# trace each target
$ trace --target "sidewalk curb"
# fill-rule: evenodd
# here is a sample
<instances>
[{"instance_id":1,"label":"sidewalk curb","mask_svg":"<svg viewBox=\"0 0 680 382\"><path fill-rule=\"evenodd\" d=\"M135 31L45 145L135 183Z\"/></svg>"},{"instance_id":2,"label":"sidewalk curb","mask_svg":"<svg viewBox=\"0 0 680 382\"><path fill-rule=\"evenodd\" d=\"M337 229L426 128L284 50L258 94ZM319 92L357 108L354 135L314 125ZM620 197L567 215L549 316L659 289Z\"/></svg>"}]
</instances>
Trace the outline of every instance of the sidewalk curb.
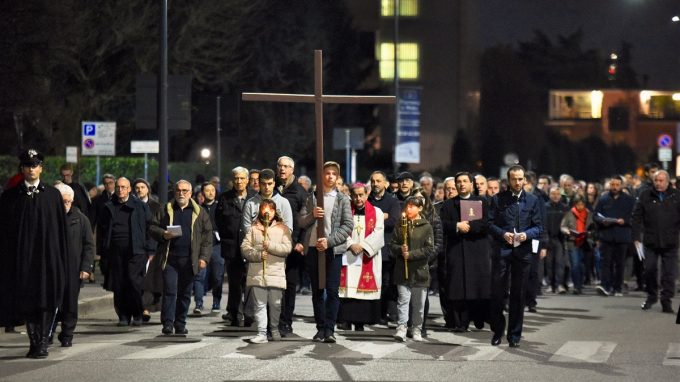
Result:
<instances>
[{"instance_id":1,"label":"sidewalk curb","mask_svg":"<svg viewBox=\"0 0 680 382\"><path fill-rule=\"evenodd\" d=\"M113 293L109 292L104 295L81 300L78 303L78 318L86 318L90 315L95 314L102 310L109 309L113 307Z\"/></svg>"},{"instance_id":2,"label":"sidewalk curb","mask_svg":"<svg viewBox=\"0 0 680 382\"><path fill-rule=\"evenodd\" d=\"M97 314L99 312L103 310L109 309L113 307L113 293L108 292L105 295L81 300L78 303L78 318L86 318L91 315ZM4 329L0 328L0 339L6 336ZM16 328L20 331L24 330L23 325Z\"/></svg>"}]
</instances>

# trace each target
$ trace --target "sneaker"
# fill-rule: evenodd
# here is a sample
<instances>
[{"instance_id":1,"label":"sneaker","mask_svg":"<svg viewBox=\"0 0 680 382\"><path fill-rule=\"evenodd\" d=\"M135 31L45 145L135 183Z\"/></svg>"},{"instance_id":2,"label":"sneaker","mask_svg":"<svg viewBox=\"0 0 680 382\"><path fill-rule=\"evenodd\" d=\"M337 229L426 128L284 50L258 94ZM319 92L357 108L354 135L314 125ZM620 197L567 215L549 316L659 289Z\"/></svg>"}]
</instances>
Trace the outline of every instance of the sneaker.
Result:
<instances>
[{"instance_id":1,"label":"sneaker","mask_svg":"<svg viewBox=\"0 0 680 382\"><path fill-rule=\"evenodd\" d=\"M399 342L404 342L406 338L406 334L407 330L405 325L399 325L397 328L397 330L393 338Z\"/></svg>"},{"instance_id":2,"label":"sneaker","mask_svg":"<svg viewBox=\"0 0 680 382\"><path fill-rule=\"evenodd\" d=\"M567 292L566 288L564 286L560 285L559 284L557 291L558 294L566 294Z\"/></svg>"},{"instance_id":3,"label":"sneaker","mask_svg":"<svg viewBox=\"0 0 680 382\"><path fill-rule=\"evenodd\" d=\"M162 330L162 334L166 335L170 335L173 334L173 326L170 324L164 324Z\"/></svg>"},{"instance_id":4,"label":"sneaker","mask_svg":"<svg viewBox=\"0 0 680 382\"><path fill-rule=\"evenodd\" d=\"M145 323L150 321L151 315L149 311L150 310L144 310L142 315L143 321Z\"/></svg>"},{"instance_id":5,"label":"sneaker","mask_svg":"<svg viewBox=\"0 0 680 382\"><path fill-rule=\"evenodd\" d=\"M250 339L249 338L249 342L255 344L259 344L268 343L267 335L259 334L258 335Z\"/></svg>"},{"instance_id":6,"label":"sneaker","mask_svg":"<svg viewBox=\"0 0 680 382\"><path fill-rule=\"evenodd\" d=\"M421 334L421 329L419 328L413 328L412 331L412 337L413 341L418 342L422 342L423 340L423 338Z\"/></svg>"},{"instance_id":7,"label":"sneaker","mask_svg":"<svg viewBox=\"0 0 680 382\"><path fill-rule=\"evenodd\" d=\"M318 331L317 332L312 338L313 342L323 342L324 338L324 334L322 330Z\"/></svg>"},{"instance_id":8,"label":"sneaker","mask_svg":"<svg viewBox=\"0 0 680 382\"><path fill-rule=\"evenodd\" d=\"M277 330L271 332L271 341L281 341L282 336L280 332Z\"/></svg>"},{"instance_id":9,"label":"sneaker","mask_svg":"<svg viewBox=\"0 0 680 382\"><path fill-rule=\"evenodd\" d=\"M188 333L188 329L187 331L186 327L176 327L175 330L175 334L180 335L187 335Z\"/></svg>"},{"instance_id":10,"label":"sneaker","mask_svg":"<svg viewBox=\"0 0 680 382\"><path fill-rule=\"evenodd\" d=\"M609 296L610 294L603 286L599 285L596 288L597 293L602 296Z\"/></svg>"},{"instance_id":11,"label":"sneaker","mask_svg":"<svg viewBox=\"0 0 680 382\"><path fill-rule=\"evenodd\" d=\"M199 315L203 314L202 313L202 307L198 307L198 306L194 308L193 313Z\"/></svg>"},{"instance_id":12,"label":"sneaker","mask_svg":"<svg viewBox=\"0 0 680 382\"><path fill-rule=\"evenodd\" d=\"M333 333L331 333L325 337L323 341L325 343L336 343L336 339Z\"/></svg>"}]
</instances>

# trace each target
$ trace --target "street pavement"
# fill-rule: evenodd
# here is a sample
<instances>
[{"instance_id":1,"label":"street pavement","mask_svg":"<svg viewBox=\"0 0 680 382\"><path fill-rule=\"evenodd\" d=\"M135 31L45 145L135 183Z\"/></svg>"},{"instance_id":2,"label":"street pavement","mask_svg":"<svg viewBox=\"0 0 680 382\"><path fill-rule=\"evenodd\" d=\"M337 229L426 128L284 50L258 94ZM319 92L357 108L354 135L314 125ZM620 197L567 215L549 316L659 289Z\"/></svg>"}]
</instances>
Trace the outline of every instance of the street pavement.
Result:
<instances>
[{"instance_id":1,"label":"street pavement","mask_svg":"<svg viewBox=\"0 0 680 382\"><path fill-rule=\"evenodd\" d=\"M109 301L97 302L99 307L80 320L72 348L51 347L49 359L43 360L26 359L27 341L25 334L8 333L0 336L0 381L115 381L128 380L151 381L224 381L230 380L325 381L374 381L491 381L519 379L529 381L680 381L680 326L675 324L675 315L661 313L658 303L651 311L640 311L643 293L633 292L622 297L599 297L589 288L584 296L552 295L540 297L538 313L525 314L525 329L520 349L509 348L504 340L500 347L489 346L491 334L487 328L460 334L444 330L437 297L431 299L433 318L427 341L398 343L393 340L394 327L371 326L365 332L338 331L336 344L313 343L311 339L315 332L312 316L311 296L297 295L295 333L279 342L255 345L244 340L255 335L255 328L226 327L218 312L189 317L187 336L162 336L158 313L153 314L151 322L141 327L116 327L117 319ZM110 295L90 286L81 300L110 299ZM212 300L209 296L205 302L208 307Z\"/></svg>"}]
</instances>

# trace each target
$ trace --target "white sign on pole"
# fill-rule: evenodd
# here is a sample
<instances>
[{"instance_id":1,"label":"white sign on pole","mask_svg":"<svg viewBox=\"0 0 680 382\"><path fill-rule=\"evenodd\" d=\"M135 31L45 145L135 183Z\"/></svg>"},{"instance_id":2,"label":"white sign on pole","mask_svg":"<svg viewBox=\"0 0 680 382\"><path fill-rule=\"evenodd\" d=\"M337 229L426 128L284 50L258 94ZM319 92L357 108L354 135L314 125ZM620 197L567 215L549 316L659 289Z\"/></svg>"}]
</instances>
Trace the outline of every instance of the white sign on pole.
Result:
<instances>
[{"instance_id":1,"label":"white sign on pole","mask_svg":"<svg viewBox=\"0 0 680 382\"><path fill-rule=\"evenodd\" d=\"M669 148L662 147L658 149L658 160L661 162L671 162L672 160L672 150L673 149Z\"/></svg>"},{"instance_id":2,"label":"white sign on pole","mask_svg":"<svg viewBox=\"0 0 680 382\"><path fill-rule=\"evenodd\" d=\"M134 154L155 154L159 153L159 141L131 141L131 147L130 152Z\"/></svg>"},{"instance_id":3,"label":"white sign on pole","mask_svg":"<svg viewBox=\"0 0 680 382\"><path fill-rule=\"evenodd\" d=\"M66 162L69 163L78 163L78 157L77 159L78 151L78 147L76 146L67 146L66 149Z\"/></svg>"},{"instance_id":4,"label":"white sign on pole","mask_svg":"<svg viewBox=\"0 0 680 382\"><path fill-rule=\"evenodd\" d=\"M82 131L82 155L93 156L115 156L115 148L116 122L107 122L85 121L81 123Z\"/></svg>"}]
</instances>

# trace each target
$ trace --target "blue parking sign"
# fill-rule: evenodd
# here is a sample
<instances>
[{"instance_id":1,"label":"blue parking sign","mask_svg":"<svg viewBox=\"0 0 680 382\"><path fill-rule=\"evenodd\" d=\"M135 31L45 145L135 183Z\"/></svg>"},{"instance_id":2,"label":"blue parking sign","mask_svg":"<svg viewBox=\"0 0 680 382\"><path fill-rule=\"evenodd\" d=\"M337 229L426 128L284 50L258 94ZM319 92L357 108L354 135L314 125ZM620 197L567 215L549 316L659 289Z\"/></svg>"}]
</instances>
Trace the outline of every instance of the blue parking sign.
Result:
<instances>
[{"instance_id":1,"label":"blue parking sign","mask_svg":"<svg viewBox=\"0 0 680 382\"><path fill-rule=\"evenodd\" d=\"M83 127L83 136L95 136L96 134L96 125L94 124L84 124Z\"/></svg>"}]
</instances>

